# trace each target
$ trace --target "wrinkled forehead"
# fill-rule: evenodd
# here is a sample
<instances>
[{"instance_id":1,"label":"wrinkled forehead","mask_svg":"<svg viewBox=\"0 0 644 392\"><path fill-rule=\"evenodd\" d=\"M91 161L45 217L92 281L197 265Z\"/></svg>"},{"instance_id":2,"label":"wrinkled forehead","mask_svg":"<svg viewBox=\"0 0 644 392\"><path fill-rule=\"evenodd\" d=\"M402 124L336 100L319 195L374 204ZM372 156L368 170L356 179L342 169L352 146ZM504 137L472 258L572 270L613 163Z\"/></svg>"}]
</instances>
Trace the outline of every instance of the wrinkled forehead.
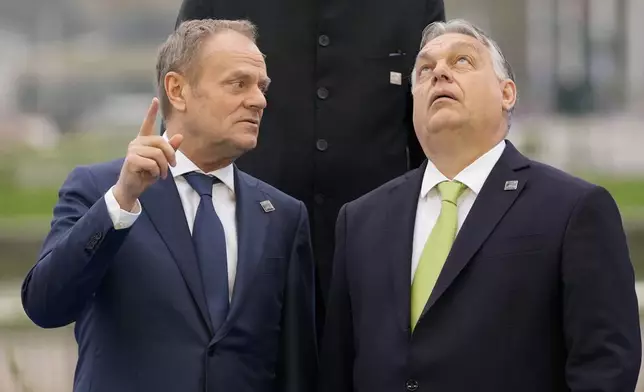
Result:
<instances>
[{"instance_id":1,"label":"wrinkled forehead","mask_svg":"<svg viewBox=\"0 0 644 392\"><path fill-rule=\"evenodd\" d=\"M229 77L233 73L239 75L256 78L262 80L268 80L265 56L251 40L237 33L238 37L228 37L228 39L218 40L219 37L215 36L212 40L205 45L201 54L201 69L207 69L210 74L215 77Z\"/></svg>"},{"instance_id":2,"label":"wrinkled forehead","mask_svg":"<svg viewBox=\"0 0 644 392\"><path fill-rule=\"evenodd\" d=\"M201 59L206 60L214 58L218 59L220 58L229 59L245 60L258 66L265 66L265 55L259 49L255 43L247 37L237 32L232 31L217 34L209 39L203 47L201 51Z\"/></svg>"},{"instance_id":3,"label":"wrinkled forehead","mask_svg":"<svg viewBox=\"0 0 644 392\"><path fill-rule=\"evenodd\" d=\"M266 67L265 56L260 53L254 53L245 51L223 50L212 52L204 58L204 61L218 67L225 68L238 68L262 70L262 71L266 72Z\"/></svg>"},{"instance_id":4,"label":"wrinkled forehead","mask_svg":"<svg viewBox=\"0 0 644 392\"><path fill-rule=\"evenodd\" d=\"M480 56L485 56L486 53L485 46L475 38L466 34L454 33L446 33L428 41L420 51L417 56L417 60L424 60L441 58L456 52L465 52Z\"/></svg>"}]
</instances>

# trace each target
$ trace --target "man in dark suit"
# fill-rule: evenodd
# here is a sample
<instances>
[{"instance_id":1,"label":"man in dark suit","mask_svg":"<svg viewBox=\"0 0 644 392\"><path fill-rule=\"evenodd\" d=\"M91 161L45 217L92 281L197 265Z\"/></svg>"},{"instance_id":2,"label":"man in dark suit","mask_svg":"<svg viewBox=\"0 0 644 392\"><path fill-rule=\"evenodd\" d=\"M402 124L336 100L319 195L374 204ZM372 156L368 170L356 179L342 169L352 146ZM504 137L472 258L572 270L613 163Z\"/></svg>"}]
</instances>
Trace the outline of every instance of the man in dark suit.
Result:
<instances>
[{"instance_id":1,"label":"man in dark suit","mask_svg":"<svg viewBox=\"0 0 644 392\"><path fill-rule=\"evenodd\" d=\"M171 392L234 391L238 392L311 391L316 370L316 351L314 305L314 270L306 209L304 204L237 169L232 161L255 146L269 81L263 56L255 44L255 26L247 21L206 20L183 23L159 51L157 70L161 111L167 123L167 133L154 136L154 121L159 103L155 98L139 134L129 146L125 160L77 168L69 176L61 190L52 225L38 261L24 281L22 299L28 316L42 328L56 328L75 322L79 352L74 391L115 392L166 391Z\"/></svg>"},{"instance_id":2,"label":"man in dark suit","mask_svg":"<svg viewBox=\"0 0 644 392\"><path fill-rule=\"evenodd\" d=\"M641 344L634 276L618 208L606 190L522 156L506 138L517 91L510 68L497 45L476 27L462 20L430 25L424 32L420 52L413 72L414 126L428 159L421 167L342 207L338 220L334 269L321 356L320 392L448 391L453 392L557 392L570 391L633 392L640 368Z\"/></svg>"},{"instance_id":3,"label":"man in dark suit","mask_svg":"<svg viewBox=\"0 0 644 392\"><path fill-rule=\"evenodd\" d=\"M320 299L326 298L333 256L334 226L341 206L411 169L419 166L424 158L412 125L412 102L407 75L412 69L421 31L428 23L445 19L443 0L360 1L334 0L239 0L229 1L207 0L183 0L177 22L199 18L251 19L260 30L259 45L267 56L273 85L267 96L270 103L265 116L258 148L241 158L237 163L242 170L303 201L310 213L313 245L319 281Z\"/></svg>"}]
</instances>

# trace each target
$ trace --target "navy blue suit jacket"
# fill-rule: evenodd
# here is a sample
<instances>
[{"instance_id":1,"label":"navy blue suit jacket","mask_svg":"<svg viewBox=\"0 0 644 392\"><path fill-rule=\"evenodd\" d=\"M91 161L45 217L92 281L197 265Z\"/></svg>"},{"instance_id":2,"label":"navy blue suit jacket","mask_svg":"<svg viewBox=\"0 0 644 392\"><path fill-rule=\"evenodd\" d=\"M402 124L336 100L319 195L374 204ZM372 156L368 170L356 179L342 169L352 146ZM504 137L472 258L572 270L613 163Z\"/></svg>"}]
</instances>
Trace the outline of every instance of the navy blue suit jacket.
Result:
<instances>
[{"instance_id":1,"label":"navy blue suit jacket","mask_svg":"<svg viewBox=\"0 0 644 392\"><path fill-rule=\"evenodd\" d=\"M524 157L508 142L503 154L491 172L457 236L449 256L413 334L410 329L411 258L416 209L426 162L419 168L344 206L338 219L335 263L321 356L321 392L519 392L633 392L640 371L641 341L633 271L618 208L606 190ZM517 190L504 190L506 181L518 181Z\"/></svg>"},{"instance_id":2,"label":"navy blue suit jacket","mask_svg":"<svg viewBox=\"0 0 644 392\"><path fill-rule=\"evenodd\" d=\"M23 284L22 299L26 313L38 325L45 328L61 327L75 322L75 334L79 347L79 356L74 385L75 392L223 392L311 391L316 368L316 350L314 308L314 271L306 207L302 203L235 168L238 242L238 268L230 312L224 325L216 334L212 333L197 261L181 202L172 175L155 183L140 196L143 212L130 229L114 230L103 196L117 180L123 160L74 169L61 188L50 232L45 241L37 263L29 273ZM276 210L266 213L259 204L269 199Z\"/></svg>"}]
</instances>

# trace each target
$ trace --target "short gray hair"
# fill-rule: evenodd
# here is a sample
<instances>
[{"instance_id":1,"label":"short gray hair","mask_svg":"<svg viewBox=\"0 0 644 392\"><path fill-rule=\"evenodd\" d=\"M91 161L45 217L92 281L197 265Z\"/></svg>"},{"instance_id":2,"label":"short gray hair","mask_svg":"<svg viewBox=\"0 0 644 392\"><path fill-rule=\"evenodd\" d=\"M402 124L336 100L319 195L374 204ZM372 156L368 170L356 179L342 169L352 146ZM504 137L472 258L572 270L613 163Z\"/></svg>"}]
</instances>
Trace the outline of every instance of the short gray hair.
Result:
<instances>
[{"instance_id":1,"label":"short gray hair","mask_svg":"<svg viewBox=\"0 0 644 392\"><path fill-rule=\"evenodd\" d=\"M515 77L510 64L505 57L497 43L486 34L482 29L471 23L462 19L455 19L445 22L433 22L423 29L420 50L428 43L439 36L451 33L467 35L476 39L489 50L496 76L500 80L510 79L515 83ZM509 111L508 116L508 126L514 108L513 106ZM415 68L411 76L412 86L415 82Z\"/></svg>"},{"instance_id":2,"label":"short gray hair","mask_svg":"<svg viewBox=\"0 0 644 392\"><path fill-rule=\"evenodd\" d=\"M181 23L160 48L158 52L156 70L156 80L162 118L167 119L170 114L171 106L165 89L164 80L166 75L170 72L177 72L186 76L191 84L197 81L200 75L200 69L197 61L200 57L202 46L207 39L217 34L227 31L235 31L247 37L255 44L257 37L257 28L253 23L247 20L226 20L202 19L200 20L191 20Z\"/></svg>"}]
</instances>

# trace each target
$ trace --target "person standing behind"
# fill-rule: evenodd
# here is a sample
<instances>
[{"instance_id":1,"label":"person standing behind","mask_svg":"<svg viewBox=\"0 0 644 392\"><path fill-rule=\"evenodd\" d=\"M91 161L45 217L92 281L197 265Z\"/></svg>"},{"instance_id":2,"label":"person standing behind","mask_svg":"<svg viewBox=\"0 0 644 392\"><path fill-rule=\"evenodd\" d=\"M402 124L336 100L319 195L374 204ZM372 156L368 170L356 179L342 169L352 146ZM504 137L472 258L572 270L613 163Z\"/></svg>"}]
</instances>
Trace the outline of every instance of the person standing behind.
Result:
<instances>
[{"instance_id":1,"label":"person standing behind","mask_svg":"<svg viewBox=\"0 0 644 392\"><path fill-rule=\"evenodd\" d=\"M233 160L255 147L266 99L264 95L269 84L264 57L255 44L256 27L248 21L204 20L183 23L161 47L157 63L159 101L155 97L138 136L130 143L125 159L76 168L62 185L51 228L39 257L23 283L22 300L27 315L42 328L58 328L74 322L79 355L74 384L75 392L204 392L234 391L238 392L311 391L317 367L314 303L314 273L307 212L304 204L237 169ZM154 122L159 104L168 129L164 135L154 135Z\"/></svg>"},{"instance_id":2,"label":"person standing behind","mask_svg":"<svg viewBox=\"0 0 644 392\"><path fill-rule=\"evenodd\" d=\"M325 332L321 349L320 392L440 392L632 392L636 385L641 363L641 339L633 270L618 208L607 190L525 157L506 139L517 94L513 73L498 46L481 29L461 19L433 24L425 29L413 73L414 125L427 159L421 167L342 207L338 220L336 253Z\"/></svg>"},{"instance_id":3,"label":"person standing behind","mask_svg":"<svg viewBox=\"0 0 644 392\"><path fill-rule=\"evenodd\" d=\"M176 24L186 20L203 18L250 19L260 28L259 43L270 62L269 67L274 84L267 96L270 104L266 112L258 148L238 160L239 167L305 203L310 214L314 252L318 275L318 300L319 322L323 321L323 303L327 295L333 256L335 222L341 206L411 169L418 167L424 158L412 125L412 102L407 75L413 66L414 56L422 29L430 22L445 20L444 0L382 0L361 2L342 0L239 0L229 1L207 0L183 0Z\"/></svg>"}]
</instances>

